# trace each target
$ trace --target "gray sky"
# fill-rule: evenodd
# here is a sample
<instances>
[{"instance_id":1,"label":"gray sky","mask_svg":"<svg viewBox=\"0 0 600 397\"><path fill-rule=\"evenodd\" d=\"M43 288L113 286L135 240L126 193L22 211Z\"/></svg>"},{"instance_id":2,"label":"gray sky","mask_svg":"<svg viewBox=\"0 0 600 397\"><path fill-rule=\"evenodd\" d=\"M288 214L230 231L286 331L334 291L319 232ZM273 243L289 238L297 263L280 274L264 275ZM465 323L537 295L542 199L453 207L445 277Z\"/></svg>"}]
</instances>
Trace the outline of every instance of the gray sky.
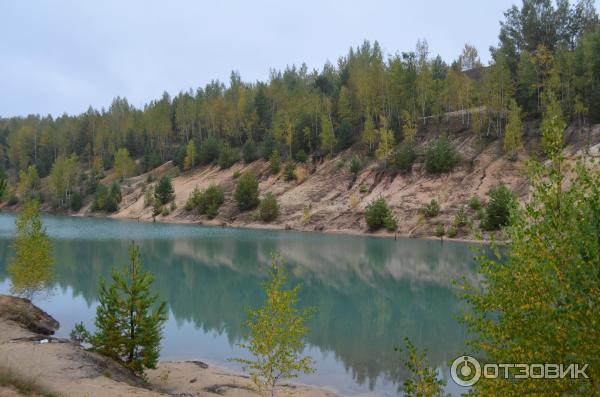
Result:
<instances>
[{"instance_id":1,"label":"gray sky","mask_svg":"<svg viewBox=\"0 0 600 397\"><path fill-rule=\"evenodd\" d=\"M266 80L271 68L282 69L287 65L307 63L309 69L320 68L328 60L334 62L352 46L356 47L365 39L379 41L385 53L412 50L418 38L427 38L431 54L439 54L447 61L455 59L466 41L475 44L485 62L489 59L488 47L496 43L502 12L511 6L513 0L496 0L342 1L313 0L297 1L274 0L149 1L104 0L100 1L62 0L1 0L0 5L0 117L37 113L54 115L80 113L90 105L96 108L108 107L113 97L125 95L135 107L159 96L166 90L170 94L204 85L213 78L228 82L231 70L239 71L244 81Z\"/></svg>"}]
</instances>

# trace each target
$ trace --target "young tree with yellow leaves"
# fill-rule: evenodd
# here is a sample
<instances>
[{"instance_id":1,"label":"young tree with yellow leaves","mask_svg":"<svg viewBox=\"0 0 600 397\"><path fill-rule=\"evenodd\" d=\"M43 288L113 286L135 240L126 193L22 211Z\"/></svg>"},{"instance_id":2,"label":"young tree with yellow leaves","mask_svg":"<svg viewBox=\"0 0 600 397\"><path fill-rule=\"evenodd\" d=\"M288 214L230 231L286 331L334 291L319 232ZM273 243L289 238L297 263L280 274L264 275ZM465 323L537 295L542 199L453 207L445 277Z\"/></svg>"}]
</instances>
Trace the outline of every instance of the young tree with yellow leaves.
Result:
<instances>
[{"instance_id":1,"label":"young tree with yellow leaves","mask_svg":"<svg viewBox=\"0 0 600 397\"><path fill-rule=\"evenodd\" d=\"M287 273L278 258L274 255L269 271L269 279L263 286L266 298L261 308L249 311L249 319L246 323L250 331L249 342L239 345L249 350L255 359L232 359L249 369L251 378L261 394L275 396L277 386L282 380L296 378L301 373L313 373L312 360L309 356L302 357L301 353L304 348L303 337L307 334L308 330L305 324L313 309L297 309L299 284L291 289L286 289Z\"/></svg>"}]
</instances>

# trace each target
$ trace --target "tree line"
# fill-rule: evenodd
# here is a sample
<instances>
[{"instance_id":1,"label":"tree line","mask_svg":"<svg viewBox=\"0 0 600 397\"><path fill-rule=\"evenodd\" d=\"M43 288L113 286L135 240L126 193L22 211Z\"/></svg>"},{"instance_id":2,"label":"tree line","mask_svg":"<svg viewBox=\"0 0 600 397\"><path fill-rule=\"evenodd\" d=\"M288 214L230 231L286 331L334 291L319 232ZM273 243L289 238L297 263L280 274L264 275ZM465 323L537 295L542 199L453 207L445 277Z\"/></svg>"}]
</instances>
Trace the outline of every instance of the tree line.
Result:
<instances>
[{"instance_id":1,"label":"tree line","mask_svg":"<svg viewBox=\"0 0 600 397\"><path fill-rule=\"evenodd\" d=\"M566 1L524 0L521 6L508 9L500 26L499 43L491 49L492 59L488 65L481 65L476 47L466 44L460 55L449 64L430 53L426 40L419 41L414 50L385 55L378 42L366 41L332 63L326 63L321 70L309 71L306 65L288 67L282 71L272 71L268 82L243 82L238 72L232 72L228 84L215 80L203 87L183 92L173 97L166 93L140 108L133 107L125 98L116 97L107 109L90 108L82 114L55 117L35 115L0 119L0 169L5 169L21 195L38 190L39 180L57 170L50 190L54 204L63 205L73 192L86 193L82 186L95 186L96 176L116 165L121 175L143 172L172 159L184 170L223 157L224 164L239 160L239 151L246 145L259 148L254 153L270 157L274 150L287 159L303 158L308 154L332 155L354 145L386 163L397 142L412 142L424 126L442 127L453 115L476 133L501 137L519 130L507 128L507 120L514 126L523 117L537 117L543 110L544 91L553 90L566 120L579 123L600 123L600 25L592 0L580 0L572 6ZM506 150L512 152L519 143L518 137L509 136ZM133 164L125 158L123 149L139 162Z\"/></svg>"}]
</instances>

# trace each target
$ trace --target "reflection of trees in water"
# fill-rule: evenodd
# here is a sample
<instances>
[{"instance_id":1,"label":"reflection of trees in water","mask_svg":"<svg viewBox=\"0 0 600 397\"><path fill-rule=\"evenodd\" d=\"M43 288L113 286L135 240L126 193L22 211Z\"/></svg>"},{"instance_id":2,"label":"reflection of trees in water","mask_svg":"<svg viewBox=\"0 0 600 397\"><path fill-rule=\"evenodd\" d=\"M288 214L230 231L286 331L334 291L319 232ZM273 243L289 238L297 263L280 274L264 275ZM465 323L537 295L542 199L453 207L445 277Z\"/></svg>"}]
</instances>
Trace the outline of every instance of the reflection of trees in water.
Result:
<instances>
[{"instance_id":1,"label":"reflection of trees in water","mask_svg":"<svg viewBox=\"0 0 600 397\"><path fill-rule=\"evenodd\" d=\"M460 276L473 278L471 253L466 245L416 240L392 240L302 235L296 239L278 239L275 233L264 239L246 234L240 238L190 238L174 240L141 240L140 245L144 267L154 273L156 280L154 285L168 302L177 322L190 321L206 332L225 333L232 344L244 338L245 305L256 305L263 299L260 285L264 274L262 266L268 263L271 252L278 250L290 265L290 279L303 283L300 299L303 304L316 307L318 312L309 324L311 331L307 341L325 352L333 352L359 384L373 384L378 376L383 375L391 380L400 380L404 376L400 358L393 348L401 343L404 336L409 336L419 348L427 348L433 364L442 367L463 349L464 331L454 319L460 308L449 281ZM56 240L54 245L57 262L56 281L62 287L71 286L74 292L81 295L90 303L95 301L99 279L109 277L110 266L119 266L127 261L128 241L120 240ZM0 261L6 264L6 246L7 242L0 240ZM5 270L0 268L0 274L3 278Z\"/></svg>"}]
</instances>

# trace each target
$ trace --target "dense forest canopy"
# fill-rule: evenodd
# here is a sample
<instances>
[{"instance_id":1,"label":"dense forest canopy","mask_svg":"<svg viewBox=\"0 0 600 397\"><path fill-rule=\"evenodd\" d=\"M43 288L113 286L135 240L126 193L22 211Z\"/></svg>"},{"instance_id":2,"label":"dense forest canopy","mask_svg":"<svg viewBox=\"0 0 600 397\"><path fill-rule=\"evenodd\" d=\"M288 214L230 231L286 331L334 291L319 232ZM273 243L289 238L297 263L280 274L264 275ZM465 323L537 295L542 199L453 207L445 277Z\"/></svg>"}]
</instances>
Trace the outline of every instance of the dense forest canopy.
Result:
<instances>
[{"instance_id":1,"label":"dense forest canopy","mask_svg":"<svg viewBox=\"0 0 600 397\"><path fill-rule=\"evenodd\" d=\"M36 189L37 178L48 176L57 162L61 168L55 200L64 203L79 170L88 170L91 175L113 166L116 152L125 147L133 158L140 159L135 172L142 172L171 159L181 167L190 141L197 149L199 164L214 160L209 147L241 147L249 141L256 143L267 156L275 149L285 157L296 157L298 152L330 154L357 145L373 154L379 144L394 144L408 138L412 140L417 129L429 124L443 125L449 112L457 112L463 122L478 134L500 136L504 134L510 103L514 99L522 111L523 117L535 117L542 112L545 92L551 92L558 100L564 114L575 123L600 123L600 24L592 0L580 0L574 5L565 0L523 0L522 4L508 9L500 25L499 44L491 49L493 60L485 66L480 63L476 49L467 43L455 60L449 63L430 53L426 41L419 41L413 51L385 55L377 42L366 41L358 47L352 48L334 64L326 63L320 71L309 71L305 65L272 72L268 82L245 83L237 72L232 72L228 84L215 80L204 87L180 93L173 98L166 93L139 109L129 104L126 98L115 98L109 108L98 110L91 107L83 114L56 117L35 115L0 119L0 169L7 169L12 183L20 183L21 193Z\"/></svg>"}]
</instances>

